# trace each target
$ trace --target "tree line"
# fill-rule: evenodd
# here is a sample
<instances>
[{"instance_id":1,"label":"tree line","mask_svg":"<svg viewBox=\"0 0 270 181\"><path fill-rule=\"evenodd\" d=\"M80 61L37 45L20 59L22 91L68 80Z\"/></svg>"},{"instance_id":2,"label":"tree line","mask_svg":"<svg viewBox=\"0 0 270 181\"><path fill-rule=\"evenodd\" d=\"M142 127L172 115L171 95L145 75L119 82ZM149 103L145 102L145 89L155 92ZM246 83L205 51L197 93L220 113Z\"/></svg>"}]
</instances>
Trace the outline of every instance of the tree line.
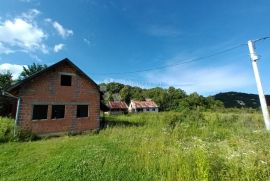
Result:
<instances>
[{"instance_id":1,"label":"tree line","mask_svg":"<svg viewBox=\"0 0 270 181\"><path fill-rule=\"evenodd\" d=\"M105 104L109 101L125 101L128 105L131 100L144 100L149 98L157 103L161 111L180 111L184 109L215 109L224 107L222 102L217 100L210 96L206 97L202 96L195 92L188 95L185 91L179 88L172 87L166 88L157 87L148 89L140 88L140 87L125 85L120 83L114 82L109 83L102 83L99 85L103 94L103 100Z\"/></svg>"}]
</instances>

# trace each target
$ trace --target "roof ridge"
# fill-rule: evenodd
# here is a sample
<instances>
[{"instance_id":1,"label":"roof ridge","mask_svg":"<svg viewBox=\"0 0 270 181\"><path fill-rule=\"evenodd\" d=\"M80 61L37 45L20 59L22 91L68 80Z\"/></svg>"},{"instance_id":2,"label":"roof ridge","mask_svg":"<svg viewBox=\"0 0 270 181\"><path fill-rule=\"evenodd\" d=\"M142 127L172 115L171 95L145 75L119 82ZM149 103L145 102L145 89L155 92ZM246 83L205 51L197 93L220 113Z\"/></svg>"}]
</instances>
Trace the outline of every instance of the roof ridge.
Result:
<instances>
[{"instance_id":1,"label":"roof ridge","mask_svg":"<svg viewBox=\"0 0 270 181\"><path fill-rule=\"evenodd\" d=\"M46 68L37 72L22 80L13 85L9 88L8 89L7 91L11 91L17 88L22 85L26 82L33 79L34 78L39 76L43 73L50 70L59 65L65 62L66 62L72 66L74 68L81 74L87 78L90 82L94 84L97 89L99 90L99 86L85 73L77 66L70 60L67 58L65 58L61 60L50 66L49 66Z\"/></svg>"}]
</instances>

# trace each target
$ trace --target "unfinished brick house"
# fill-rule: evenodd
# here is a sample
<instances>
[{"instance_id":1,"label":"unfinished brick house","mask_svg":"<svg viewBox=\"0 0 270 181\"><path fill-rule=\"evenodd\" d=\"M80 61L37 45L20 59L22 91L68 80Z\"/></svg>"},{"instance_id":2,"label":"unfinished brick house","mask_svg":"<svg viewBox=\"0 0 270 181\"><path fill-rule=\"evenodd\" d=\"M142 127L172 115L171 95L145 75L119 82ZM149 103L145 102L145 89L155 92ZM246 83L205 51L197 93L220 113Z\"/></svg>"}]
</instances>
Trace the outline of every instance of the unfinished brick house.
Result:
<instances>
[{"instance_id":1,"label":"unfinished brick house","mask_svg":"<svg viewBox=\"0 0 270 181\"><path fill-rule=\"evenodd\" d=\"M18 98L17 105L14 106L17 107L16 124L25 130L28 130L39 135L46 134L64 133L69 132L76 133L99 128L100 124L99 116L100 112L100 92L97 84L75 65L68 59L63 59L57 63L27 78L13 86L7 91Z\"/></svg>"}]
</instances>

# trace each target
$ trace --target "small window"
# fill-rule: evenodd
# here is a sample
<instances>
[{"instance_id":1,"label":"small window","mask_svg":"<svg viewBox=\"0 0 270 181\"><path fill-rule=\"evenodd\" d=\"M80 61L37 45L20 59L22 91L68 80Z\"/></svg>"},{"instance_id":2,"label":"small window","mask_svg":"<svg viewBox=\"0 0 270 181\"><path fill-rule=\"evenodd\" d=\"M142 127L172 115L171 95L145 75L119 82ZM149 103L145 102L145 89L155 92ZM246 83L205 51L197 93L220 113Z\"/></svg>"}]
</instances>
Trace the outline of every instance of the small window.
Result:
<instances>
[{"instance_id":1,"label":"small window","mask_svg":"<svg viewBox=\"0 0 270 181\"><path fill-rule=\"evenodd\" d=\"M77 105L77 115L78 119L80 117L88 117L88 105Z\"/></svg>"},{"instance_id":2,"label":"small window","mask_svg":"<svg viewBox=\"0 0 270 181\"><path fill-rule=\"evenodd\" d=\"M65 105L52 105L52 114L51 118L54 119L64 118L65 112Z\"/></svg>"},{"instance_id":3,"label":"small window","mask_svg":"<svg viewBox=\"0 0 270 181\"><path fill-rule=\"evenodd\" d=\"M72 78L72 76L70 75L61 75L61 86L71 86Z\"/></svg>"},{"instance_id":4,"label":"small window","mask_svg":"<svg viewBox=\"0 0 270 181\"><path fill-rule=\"evenodd\" d=\"M33 110L33 114L32 119L35 120L43 119L47 119L48 105L34 105Z\"/></svg>"}]
</instances>

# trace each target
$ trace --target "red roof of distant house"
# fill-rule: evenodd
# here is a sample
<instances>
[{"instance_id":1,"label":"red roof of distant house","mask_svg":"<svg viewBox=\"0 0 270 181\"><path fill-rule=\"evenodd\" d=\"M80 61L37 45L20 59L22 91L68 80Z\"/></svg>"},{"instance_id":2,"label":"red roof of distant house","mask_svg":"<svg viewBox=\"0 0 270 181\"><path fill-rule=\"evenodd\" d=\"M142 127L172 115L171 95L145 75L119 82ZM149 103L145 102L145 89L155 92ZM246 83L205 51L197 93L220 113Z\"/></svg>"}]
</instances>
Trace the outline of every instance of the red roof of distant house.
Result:
<instances>
[{"instance_id":1,"label":"red roof of distant house","mask_svg":"<svg viewBox=\"0 0 270 181\"><path fill-rule=\"evenodd\" d=\"M132 100L131 102L133 103L136 108L157 108L158 107L156 103L155 102L151 100L141 101L136 101Z\"/></svg>"},{"instance_id":2,"label":"red roof of distant house","mask_svg":"<svg viewBox=\"0 0 270 181\"><path fill-rule=\"evenodd\" d=\"M111 109L128 109L128 107L126 103L122 101L111 101L108 103L108 107Z\"/></svg>"}]
</instances>

